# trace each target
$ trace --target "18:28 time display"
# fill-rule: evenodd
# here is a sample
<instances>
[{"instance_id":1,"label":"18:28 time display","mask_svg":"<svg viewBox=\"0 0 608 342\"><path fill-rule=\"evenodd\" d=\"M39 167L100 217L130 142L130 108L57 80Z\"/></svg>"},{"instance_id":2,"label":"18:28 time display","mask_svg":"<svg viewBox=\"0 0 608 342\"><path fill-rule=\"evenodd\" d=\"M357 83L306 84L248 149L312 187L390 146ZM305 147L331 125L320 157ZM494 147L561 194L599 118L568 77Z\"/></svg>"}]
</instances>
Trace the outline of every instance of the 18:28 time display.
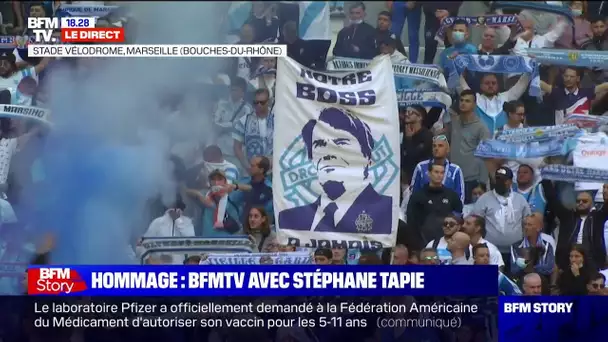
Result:
<instances>
[{"instance_id":1,"label":"18:28 time display","mask_svg":"<svg viewBox=\"0 0 608 342\"><path fill-rule=\"evenodd\" d=\"M66 21L68 29L69 28L89 28L92 21L88 18L68 18Z\"/></svg>"}]
</instances>

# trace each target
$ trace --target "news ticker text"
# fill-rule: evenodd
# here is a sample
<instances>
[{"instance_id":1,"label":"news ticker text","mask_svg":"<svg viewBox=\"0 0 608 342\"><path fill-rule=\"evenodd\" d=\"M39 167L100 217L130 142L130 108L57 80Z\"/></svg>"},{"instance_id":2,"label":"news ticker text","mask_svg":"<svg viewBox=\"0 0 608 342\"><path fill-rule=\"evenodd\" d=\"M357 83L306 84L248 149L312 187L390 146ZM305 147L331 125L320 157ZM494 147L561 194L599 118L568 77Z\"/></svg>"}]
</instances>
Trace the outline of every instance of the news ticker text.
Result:
<instances>
[{"instance_id":1,"label":"news ticker text","mask_svg":"<svg viewBox=\"0 0 608 342\"><path fill-rule=\"evenodd\" d=\"M364 328L368 327L387 328L395 327L452 329L461 327L462 321L461 315L477 314L481 312L477 304L460 303L456 304L418 304L414 302L405 304L358 302L304 302L296 304L280 303L272 299L259 299L253 302L241 303L227 303L183 301L170 304L155 304L131 301L74 303L67 302L33 302L33 310L35 315L34 328L84 328L88 327L117 328L151 328L155 327L192 328L279 328L283 327L320 328Z\"/></svg>"}]
</instances>

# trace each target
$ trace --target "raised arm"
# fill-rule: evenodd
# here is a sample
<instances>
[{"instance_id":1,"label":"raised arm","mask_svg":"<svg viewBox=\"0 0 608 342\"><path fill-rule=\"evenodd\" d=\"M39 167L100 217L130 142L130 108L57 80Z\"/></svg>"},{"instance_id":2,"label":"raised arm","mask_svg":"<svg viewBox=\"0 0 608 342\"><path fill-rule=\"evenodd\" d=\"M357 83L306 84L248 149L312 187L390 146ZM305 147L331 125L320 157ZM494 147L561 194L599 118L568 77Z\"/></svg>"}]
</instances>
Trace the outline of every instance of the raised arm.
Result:
<instances>
[{"instance_id":1,"label":"raised arm","mask_svg":"<svg viewBox=\"0 0 608 342\"><path fill-rule=\"evenodd\" d=\"M514 85L508 90L505 93L507 101L513 101L517 100L523 95L527 88L529 83L529 74L523 74L520 78L515 85Z\"/></svg>"},{"instance_id":2,"label":"raised arm","mask_svg":"<svg viewBox=\"0 0 608 342\"><path fill-rule=\"evenodd\" d=\"M540 87L542 91L546 94L550 94L552 92L553 88L554 87L550 84L546 83L546 82L541 80L540 83Z\"/></svg>"}]
</instances>

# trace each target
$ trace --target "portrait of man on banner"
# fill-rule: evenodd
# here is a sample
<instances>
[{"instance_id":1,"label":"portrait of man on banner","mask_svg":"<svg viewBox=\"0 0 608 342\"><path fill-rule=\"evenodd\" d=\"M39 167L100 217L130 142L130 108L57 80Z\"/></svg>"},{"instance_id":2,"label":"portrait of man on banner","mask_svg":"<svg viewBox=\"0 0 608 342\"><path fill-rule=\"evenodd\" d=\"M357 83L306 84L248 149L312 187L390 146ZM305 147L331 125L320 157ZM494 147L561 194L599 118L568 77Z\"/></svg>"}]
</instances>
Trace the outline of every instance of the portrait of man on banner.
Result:
<instances>
[{"instance_id":1,"label":"portrait of man on banner","mask_svg":"<svg viewBox=\"0 0 608 342\"><path fill-rule=\"evenodd\" d=\"M374 148L374 140L369 126L358 118L340 108L329 107L322 110L318 118L309 120L302 129L302 135L308 158L316 168L318 182L322 191L317 200L312 203L284 210L279 213L279 225L295 230L305 230L322 232L365 233L387 234L391 233L392 199L388 196L379 194L373 187L369 179L369 169L372 163L372 152Z\"/></svg>"}]
</instances>

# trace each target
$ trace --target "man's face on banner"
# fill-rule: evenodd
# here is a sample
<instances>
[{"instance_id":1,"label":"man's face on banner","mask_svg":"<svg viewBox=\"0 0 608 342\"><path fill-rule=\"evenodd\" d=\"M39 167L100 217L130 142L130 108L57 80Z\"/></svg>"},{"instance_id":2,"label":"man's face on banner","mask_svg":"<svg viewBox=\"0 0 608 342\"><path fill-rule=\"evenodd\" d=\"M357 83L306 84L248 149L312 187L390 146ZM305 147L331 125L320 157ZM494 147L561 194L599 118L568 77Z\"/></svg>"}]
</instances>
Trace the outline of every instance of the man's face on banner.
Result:
<instances>
[{"instance_id":1,"label":"man's face on banner","mask_svg":"<svg viewBox=\"0 0 608 342\"><path fill-rule=\"evenodd\" d=\"M325 192L330 198L334 199L340 196L351 187L359 185L364 178L364 170L369 164L368 158L364 157L361 151L361 146L356 138L350 133L346 131L334 128L324 122L318 121L313 131L312 144L312 161L316 166L318 179Z\"/></svg>"}]
</instances>

